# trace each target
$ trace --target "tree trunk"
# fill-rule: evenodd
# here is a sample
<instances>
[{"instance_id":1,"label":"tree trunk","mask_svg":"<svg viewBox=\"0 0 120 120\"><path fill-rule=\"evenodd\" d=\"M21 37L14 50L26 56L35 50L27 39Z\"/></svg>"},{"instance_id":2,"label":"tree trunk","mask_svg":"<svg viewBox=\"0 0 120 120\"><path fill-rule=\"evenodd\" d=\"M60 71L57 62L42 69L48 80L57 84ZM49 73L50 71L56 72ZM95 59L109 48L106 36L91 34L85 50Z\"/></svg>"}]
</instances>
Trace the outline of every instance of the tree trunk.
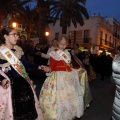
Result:
<instances>
[{"instance_id":1,"label":"tree trunk","mask_svg":"<svg viewBox=\"0 0 120 120\"><path fill-rule=\"evenodd\" d=\"M28 28L26 30L27 34L27 40L30 40L30 36L32 28L32 26L30 25L26 27Z\"/></svg>"},{"instance_id":2,"label":"tree trunk","mask_svg":"<svg viewBox=\"0 0 120 120\"><path fill-rule=\"evenodd\" d=\"M44 12L45 11L41 11L39 14L39 42L43 43L45 38L45 26L46 22Z\"/></svg>"},{"instance_id":3,"label":"tree trunk","mask_svg":"<svg viewBox=\"0 0 120 120\"><path fill-rule=\"evenodd\" d=\"M67 30L67 25L63 25L62 28L62 34L66 34Z\"/></svg>"},{"instance_id":4,"label":"tree trunk","mask_svg":"<svg viewBox=\"0 0 120 120\"><path fill-rule=\"evenodd\" d=\"M45 2L47 1L41 0L39 0L39 5L38 3L37 11L39 14L39 42L40 42L44 43L45 37L46 39L45 34L45 28L47 24L47 16L49 13L49 5Z\"/></svg>"},{"instance_id":5,"label":"tree trunk","mask_svg":"<svg viewBox=\"0 0 120 120\"><path fill-rule=\"evenodd\" d=\"M67 23L66 18L66 14L67 14L65 10L63 10L63 14L61 19L62 21L62 34L66 34L67 30L67 24L66 21Z\"/></svg>"}]
</instances>

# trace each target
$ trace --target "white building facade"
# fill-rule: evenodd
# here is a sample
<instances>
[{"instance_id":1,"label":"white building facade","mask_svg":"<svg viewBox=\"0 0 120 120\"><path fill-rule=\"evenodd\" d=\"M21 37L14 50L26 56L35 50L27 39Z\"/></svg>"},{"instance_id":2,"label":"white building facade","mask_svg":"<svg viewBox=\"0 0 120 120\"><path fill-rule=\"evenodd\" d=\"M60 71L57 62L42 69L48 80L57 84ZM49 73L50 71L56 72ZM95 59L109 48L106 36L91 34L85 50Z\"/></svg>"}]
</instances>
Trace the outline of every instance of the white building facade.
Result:
<instances>
[{"instance_id":1,"label":"white building facade","mask_svg":"<svg viewBox=\"0 0 120 120\"><path fill-rule=\"evenodd\" d=\"M69 41L69 46L73 47L72 46L77 43L80 45L81 49L90 50L94 53L97 54L95 53L99 54L102 50L107 50L105 51L111 52L115 51L117 44L119 44L120 40L119 36L120 30L119 22L117 22L117 26L114 19L111 19L114 17L107 19L100 16L89 16L91 17L87 20L88 19L84 19L84 24L83 26L77 25L77 28L74 27L72 23L71 26L67 28L67 33ZM55 25L54 27L53 24L49 24L50 31L50 35L48 39L49 41L50 44L51 42L51 40L55 38L58 38L62 33L62 27L61 29L60 24L58 20ZM115 36L115 30L117 29L117 39ZM114 28L116 27L116 29Z\"/></svg>"}]
</instances>

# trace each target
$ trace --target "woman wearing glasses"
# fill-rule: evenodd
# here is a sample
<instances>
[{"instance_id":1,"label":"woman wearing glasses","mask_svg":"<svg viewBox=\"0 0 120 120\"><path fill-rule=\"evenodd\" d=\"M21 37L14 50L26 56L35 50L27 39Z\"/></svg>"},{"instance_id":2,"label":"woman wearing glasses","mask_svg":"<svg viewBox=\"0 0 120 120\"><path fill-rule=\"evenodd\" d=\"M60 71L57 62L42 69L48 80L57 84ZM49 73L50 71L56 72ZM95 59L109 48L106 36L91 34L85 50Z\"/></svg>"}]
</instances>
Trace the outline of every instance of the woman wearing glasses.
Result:
<instances>
[{"instance_id":1,"label":"woman wearing glasses","mask_svg":"<svg viewBox=\"0 0 120 120\"><path fill-rule=\"evenodd\" d=\"M1 81L0 89L2 89L0 92L5 91L3 92L7 92L7 94L2 94L1 98L0 99L0 109L3 111L0 111L0 119L11 120L37 120L35 119L41 120L43 119L42 116L40 109L39 105L38 107L38 102L36 98L36 96L33 89L32 83L27 74L25 68L28 68L36 70L42 68L38 65L32 64L27 62L25 59L24 54L21 48L16 45L18 39L18 35L16 30L12 28L9 27L5 28L4 28L1 30L2 40L4 40L4 43L0 45L0 68L8 77L7 79L4 75L0 75L0 83ZM46 67L44 67L44 71L46 71L47 73L48 68ZM9 88L11 88L11 92L9 92ZM9 77L9 81L8 79Z\"/></svg>"}]
</instances>

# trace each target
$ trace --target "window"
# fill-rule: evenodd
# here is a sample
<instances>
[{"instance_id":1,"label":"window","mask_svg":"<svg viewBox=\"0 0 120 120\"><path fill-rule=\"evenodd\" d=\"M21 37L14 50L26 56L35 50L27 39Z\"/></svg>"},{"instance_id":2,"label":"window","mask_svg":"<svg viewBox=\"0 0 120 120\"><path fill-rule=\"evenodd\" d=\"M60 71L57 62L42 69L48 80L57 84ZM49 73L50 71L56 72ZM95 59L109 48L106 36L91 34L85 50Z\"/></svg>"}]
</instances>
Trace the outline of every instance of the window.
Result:
<instances>
[{"instance_id":1,"label":"window","mask_svg":"<svg viewBox=\"0 0 120 120\"><path fill-rule=\"evenodd\" d=\"M69 44L74 44L76 40L76 31L69 31L69 32L68 35L69 33L68 39L69 37Z\"/></svg>"},{"instance_id":2,"label":"window","mask_svg":"<svg viewBox=\"0 0 120 120\"><path fill-rule=\"evenodd\" d=\"M111 44L111 35L109 41Z\"/></svg>"},{"instance_id":3,"label":"window","mask_svg":"<svg viewBox=\"0 0 120 120\"><path fill-rule=\"evenodd\" d=\"M90 31L88 30L84 30L84 43L88 43L89 41L89 37Z\"/></svg>"},{"instance_id":4,"label":"window","mask_svg":"<svg viewBox=\"0 0 120 120\"><path fill-rule=\"evenodd\" d=\"M58 41L59 33L55 33L55 39L57 39Z\"/></svg>"},{"instance_id":5,"label":"window","mask_svg":"<svg viewBox=\"0 0 120 120\"><path fill-rule=\"evenodd\" d=\"M103 31L100 31L100 44L102 44L103 35Z\"/></svg>"},{"instance_id":6,"label":"window","mask_svg":"<svg viewBox=\"0 0 120 120\"><path fill-rule=\"evenodd\" d=\"M107 45L107 34L105 34L105 45Z\"/></svg>"},{"instance_id":7,"label":"window","mask_svg":"<svg viewBox=\"0 0 120 120\"><path fill-rule=\"evenodd\" d=\"M103 31L101 31L100 34L100 39L104 38L103 37Z\"/></svg>"},{"instance_id":8,"label":"window","mask_svg":"<svg viewBox=\"0 0 120 120\"><path fill-rule=\"evenodd\" d=\"M107 34L105 34L105 39L107 42Z\"/></svg>"},{"instance_id":9,"label":"window","mask_svg":"<svg viewBox=\"0 0 120 120\"><path fill-rule=\"evenodd\" d=\"M69 43L70 45L72 37L72 32L70 31L68 36L69 38L68 37Z\"/></svg>"},{"instance_id":10,"label":"window","mask_svg":"<svg viewBox=\"0 0 120 120\"><path fill-rule=\"evenodd\" d=\"M76 43L79 43L83 41L81 41L82 39L82 30L78 30L77 32L76 30Z\"/></svg>"}]
</instances>

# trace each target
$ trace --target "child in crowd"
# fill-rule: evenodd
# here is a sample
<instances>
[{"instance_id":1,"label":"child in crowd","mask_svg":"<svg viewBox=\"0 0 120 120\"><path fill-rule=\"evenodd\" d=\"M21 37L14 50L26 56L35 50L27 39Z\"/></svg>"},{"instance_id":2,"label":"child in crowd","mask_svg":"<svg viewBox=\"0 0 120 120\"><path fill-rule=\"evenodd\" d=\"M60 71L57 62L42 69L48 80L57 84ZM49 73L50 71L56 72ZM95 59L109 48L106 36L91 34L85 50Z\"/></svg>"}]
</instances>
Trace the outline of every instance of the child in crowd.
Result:
<instances>
[{"instance_id":1,"label":"child in crowd","mask_svg":"<svg viewBox=\"0 0 120 120\"><path fill-rule=\"evenodd\" d=\"M84 111L84 106L83 93L80 85L78 72L77 70L72 68L71 65L71 58L70 54L66 49L68 42L66 35L63 35L59 37L58 42L58 49L54 50L55 51L50 52L50 64L51 72L48 77L47 77L40 93L40 104L43 114L45 120L71 120L75 118L75 117L79 118L83 115Z\"/></svg>"}]
</instances>

